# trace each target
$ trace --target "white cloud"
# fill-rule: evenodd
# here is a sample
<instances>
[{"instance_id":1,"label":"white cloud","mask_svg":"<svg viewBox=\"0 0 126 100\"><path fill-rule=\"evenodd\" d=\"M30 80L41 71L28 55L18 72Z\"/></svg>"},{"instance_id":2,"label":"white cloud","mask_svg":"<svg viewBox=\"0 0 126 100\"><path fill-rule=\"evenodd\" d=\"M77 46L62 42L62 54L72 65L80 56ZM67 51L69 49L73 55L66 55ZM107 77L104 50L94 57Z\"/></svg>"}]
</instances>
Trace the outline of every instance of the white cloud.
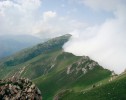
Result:
<instances>
[{"instance_id":1,"label":"white cloud","mask_svg":"<svg viewBox=\"0 0 126 100\"><path fill-rule=\"evenodd\" d=\"M6 1L0 1L0 34L28 34L35 35L35 36L48 38L57 36L69 33L71 31L76 28L83 27L83 29L86 25L82 23L65 16L59 16L56 11L48 10L44 11L40 11L42 10L42 0L8 0Z\"/></svg>"},{"instance_id":2,"label":"white cloud","mask_svg":"<svg viewBox=\"0 0 126 100\"><path fill-rule=\"evenodd\" d=\"M64 47L65 51L75 53L73 54L80 55L86 55L97 61L103 66L108 69L113 70L117 73L119 74L125 70L126 68L126 63L125 59L126 59L125 53L126 49L126 41L125 36L126 38L126 32L125 28L126 24L126 4L122 3L122 0L118 1L118 3L117 4L117 0L104 0L106 1L100 0L83 0L84 3L90 7L96 10L96 9L101 11L103 10L110 11L114 14L114 18L108 19L106 19L106 21L100 25L98 26L91 26L84 30L75 31L70 34L72 34L74 35L69 42L64 45Z\"/></svg>"},{"instance_id":3,"label":"white cloud","mask_svg":"<svg viewBox=\"0 0 126 100\"><path fill-rule=\"evenodd\" d=\"M43 19L37 23L35 30L36 35L47 38L51 38L65 34L67 34L73 30L77 28L77 29L81 29L87 27L87 24L86 23L82 23L75 20L70 19L70 18L58 16L54 16L56 17L50 18L47 20Z\"/></svg>"},{"instance_id":4,"label":"white cloud","mask_svg":"<svg viewBox=\"0 0 126 100\"><path fill-rule=\"evenodd\" d=\"M24 34L28 33L30 34L32 33L32 29L34 29L34 25L36 22L35 18L36 16L35 17L36 12L38 9L41 3L41 1L39 0L14 0L16 1L12 0L7 0L5 1L0 1L0 13L1 11L0 18L0 34Z\"/></svg>"},{"instance_id":5,"label":"white cloud","mask_svg":"<svg viewBox=\"0 0 126 100\"><path fill-rule=\"evenodd\" d=\"M43 17L44 21L47 21L51 19L56 17L57 13L56 15L56 12L50 11L46 11L48 12L44 12Z\"/></svg>"}]
</instances>

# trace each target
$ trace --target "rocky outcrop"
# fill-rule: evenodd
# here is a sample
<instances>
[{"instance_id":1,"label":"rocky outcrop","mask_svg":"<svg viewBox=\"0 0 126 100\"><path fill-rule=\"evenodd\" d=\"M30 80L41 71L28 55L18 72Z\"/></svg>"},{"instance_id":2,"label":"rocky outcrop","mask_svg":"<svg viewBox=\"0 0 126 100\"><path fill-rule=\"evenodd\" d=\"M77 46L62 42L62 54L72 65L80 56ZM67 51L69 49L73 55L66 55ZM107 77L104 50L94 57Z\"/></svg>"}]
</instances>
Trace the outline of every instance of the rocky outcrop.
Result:
<instances>
[{"instance_id":1,"label":"rocky outcrop","mask_svg":"<svg viewBox=\"0 0 126 100\"><path fill-rule=\"evenodd\" d=\"M118 75L113 71L111 71L111 76L109 80L109 82L110 82L116 79Z\"/></svg>"},{"instance_id":2,"label":"rocky outcrop","mask_svg":"<svg viewBox=\"0 0 126 100\"><path fill-rule=\"evenodd\" d=\"M83 73L86 74L87 73L87 69L86 68L82 68Z\"/></svg>"},{"instance_id":3,"label":"rocky outcrop","mask_svg":"<svg viewBox=\"0 0 126 100\"><path fill-rule=\"evenodd\" d=\"M42 98L40 90L36 87L34 83L27 79L23 78L18 79L12 78L13 79L1 80L0 81L0 100L42 100Z\"/></svg>"},{"instance_id":4,"label":"rocky outcrop","mask_svg":"<svg viewBox=\"0 0 126 100\"><path fill-rule=\"evenodd\" d=\"M71 65L67 67L67 72L65 73L69 74L73 73L78 74L80 72L84 74L88 73L88 71L92 70L97 66L98 66L100 65L96 62L92 60L87 56L83 56L79 61L75 62Z\"/></svg>"},{"instance_id":5,"label":"rocky outcrop","mask_svg":"<svg viewBox=\"0 0 126 100\"><path fill-rule=\"evenodd\" d=\"M71 74L70 73L71 66L68 66L67 70L67 74Z\"/></svg>"}]
</instances>

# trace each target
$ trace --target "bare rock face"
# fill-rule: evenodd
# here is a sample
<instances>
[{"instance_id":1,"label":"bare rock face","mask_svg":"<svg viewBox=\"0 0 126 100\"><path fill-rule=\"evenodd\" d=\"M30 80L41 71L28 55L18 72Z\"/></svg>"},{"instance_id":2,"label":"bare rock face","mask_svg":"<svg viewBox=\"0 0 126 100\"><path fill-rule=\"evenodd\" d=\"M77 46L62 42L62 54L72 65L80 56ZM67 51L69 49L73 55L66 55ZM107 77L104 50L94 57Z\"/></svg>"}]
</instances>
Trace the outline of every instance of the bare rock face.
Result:
<instances>
[{"instance_id":1,"label":"bare rock face","mask_svg":"<svg viewBox=\"0 0 126 100\"><path fill-rule=\"evenodd\" d=\"M75 62L71 65L67 67L67 72L65 73L69 74L73 73L77 74L81 72L81 73L85 74L89 72L91 70L92 70L97 66L98 66L100 65L96 62L92 60L87 56L83 56L79 61Z\"/></svg>"},{"instance_id":2,"label":"bare rock face","mask_svg":"<svg viewBox=\"0 0 126 100\"><path fill-rule=\"evenodd\" d=\"M34 83L29 80L24 78L19 78L21 79L17 79L13 80L15 79L0 80L0 100L42 100L42 98L40 90L36 87Z\"/></svg>"},{"instance_id":3,"label":"bare rock face","mask_svg":"<svg viewBox=\"0 0 126 100\"><path fill-rule=\"evenodd\" d=\"M83 73L86 74L87 73L87 69L86 68L82 68Z\"/></svg>"},{"instance_id":4,"label":"bare rock face","mask_svg":"<svg viewBox=\"0 0 126 100\"><path fill-rule=\"evenodd\" d=\"M70 71L71 67L70 65L67 69L67 74L70 74Z\"/></svg>"}]
</instances>

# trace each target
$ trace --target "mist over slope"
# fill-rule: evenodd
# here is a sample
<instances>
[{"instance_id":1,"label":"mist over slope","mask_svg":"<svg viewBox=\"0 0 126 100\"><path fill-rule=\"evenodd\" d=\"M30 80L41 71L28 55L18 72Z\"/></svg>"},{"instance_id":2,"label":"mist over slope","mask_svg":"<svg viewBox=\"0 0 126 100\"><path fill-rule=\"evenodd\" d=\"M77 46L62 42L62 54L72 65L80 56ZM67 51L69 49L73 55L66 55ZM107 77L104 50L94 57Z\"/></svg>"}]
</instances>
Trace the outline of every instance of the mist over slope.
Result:
<instances>
[{"instance_id":1,"label":"mist over slope","mask_svg":"<svg viewBox=\"0 0 126 100\"><path fill-rule=\"evenodd\" d=\"M115 72L119 74L123 72L126 68L126 63L125 59L126 59L125 53L126 49L126 41L125 36L126 38L126 32L125 28L126 24L126 13L125 15L126 9L126 2L123 0L104 0L106 1L98 0L95 1L91 0L82 0L83 4L87 6L93 10L95 12L103 12L101 11L111 12L113 15L113 17L107 18L106 19L103 23L99 24L91 25L84 29L79 29L81 30L76 29L72 32L69 34L73 34L73 36L68 43L65 44L64 49L66 51L74 53L76 55L85 55L89 56L93 59L99 62L101 65L110 70L114 70Z\"/></svg>"}]
</instances>

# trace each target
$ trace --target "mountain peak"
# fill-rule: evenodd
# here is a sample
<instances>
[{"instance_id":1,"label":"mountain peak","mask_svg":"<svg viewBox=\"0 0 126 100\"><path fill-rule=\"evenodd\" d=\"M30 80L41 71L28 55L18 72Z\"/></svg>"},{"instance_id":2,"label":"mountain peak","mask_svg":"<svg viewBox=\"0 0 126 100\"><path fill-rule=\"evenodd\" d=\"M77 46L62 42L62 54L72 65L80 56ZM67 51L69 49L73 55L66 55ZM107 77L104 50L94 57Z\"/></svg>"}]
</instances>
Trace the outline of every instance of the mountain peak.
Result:
<instances>
[{"instance_id":1,"label":"mountain peak","mask_svg":"<svg viewBox=\"0 0 126 100\"><path fill-rule=\"evenodd\" d=\"M31 59L32 59L37 56L41 54L46 52L46 53L51 51L54 50L62 49L62 46L68 41L71 36L70 34L65 34L65 35L53 38L45 42L32 47L33 48L29 48L17 53L14 55L9 57L4 63L4 65L9 66L13 66L26 62Z\"/></svg>"}]
</instances>

